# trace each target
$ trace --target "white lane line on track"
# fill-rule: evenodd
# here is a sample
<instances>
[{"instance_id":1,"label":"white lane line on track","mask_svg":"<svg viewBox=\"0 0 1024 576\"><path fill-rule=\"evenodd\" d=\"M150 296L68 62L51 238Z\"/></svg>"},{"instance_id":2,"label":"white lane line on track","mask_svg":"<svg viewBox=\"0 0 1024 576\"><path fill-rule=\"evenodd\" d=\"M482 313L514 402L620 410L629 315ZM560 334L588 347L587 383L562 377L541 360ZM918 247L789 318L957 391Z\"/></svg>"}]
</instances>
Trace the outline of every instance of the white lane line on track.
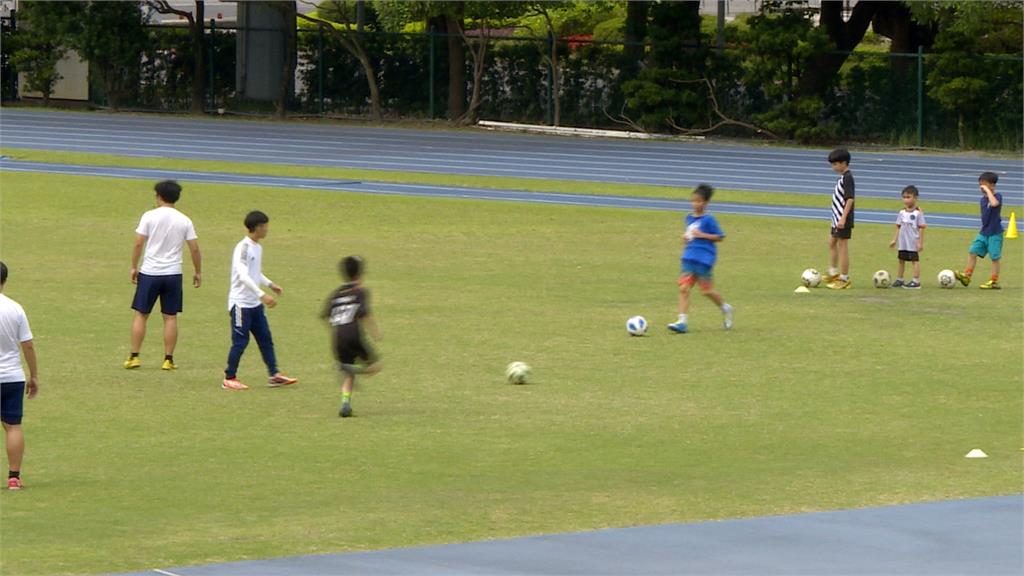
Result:
<instances>
[{"instance_id":1,"label":"white lane line on track","mask_svg":"<svg viewBox=\"0 0 1024 576\"><path fill-rule=\"evenodd\" d=\"M153 569L153 572L164 575L165 576L183 576L179 574L178 574L168 571L160 569Z\"/></svg>"}]
</instances>

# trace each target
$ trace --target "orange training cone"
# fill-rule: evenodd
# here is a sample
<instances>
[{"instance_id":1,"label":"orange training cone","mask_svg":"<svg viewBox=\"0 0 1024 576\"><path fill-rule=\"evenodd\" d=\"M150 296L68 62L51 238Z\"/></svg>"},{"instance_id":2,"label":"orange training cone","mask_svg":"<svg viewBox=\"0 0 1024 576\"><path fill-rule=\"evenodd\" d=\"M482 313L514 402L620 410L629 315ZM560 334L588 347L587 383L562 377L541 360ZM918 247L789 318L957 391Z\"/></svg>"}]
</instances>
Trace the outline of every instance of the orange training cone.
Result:
<instances>
[{"instance_id":1,"label":"orange training cone","mask_svg":"<svg viewBox=\"0 0 1024 576\"><path fill-rule=\"evenodd\" d=\"M1015 217L1015 213L1011 212L1010 220L1009 221L1007 230L1005 234L1005 238L1010 239L1018 239L1018 233L1016 221Z\"/></svg>"}]
</instances>

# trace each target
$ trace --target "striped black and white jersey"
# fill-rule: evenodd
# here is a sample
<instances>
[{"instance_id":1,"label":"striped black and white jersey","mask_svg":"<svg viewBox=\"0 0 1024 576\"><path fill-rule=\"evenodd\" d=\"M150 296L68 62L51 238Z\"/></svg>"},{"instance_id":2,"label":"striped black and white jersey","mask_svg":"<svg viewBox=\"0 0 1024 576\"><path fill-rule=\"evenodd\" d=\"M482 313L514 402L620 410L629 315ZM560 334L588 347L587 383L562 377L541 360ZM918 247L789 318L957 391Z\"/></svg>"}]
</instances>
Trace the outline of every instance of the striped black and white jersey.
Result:
<instances>
[{"instance_id":1,"label":"striped black and white jersey","mask_svg":"<svg viewBox=\"0 0 1024 576\"><path fill-rule=\"evenodd\" d=\"M836 184L832 198L832 227L835 228L841 218L846 206L846 203L854 198L855 195L853 174L849 170L840 176ZM845 225L846 229L854 227L854 210L851 206Z\"/></svg>"}]
</instances>

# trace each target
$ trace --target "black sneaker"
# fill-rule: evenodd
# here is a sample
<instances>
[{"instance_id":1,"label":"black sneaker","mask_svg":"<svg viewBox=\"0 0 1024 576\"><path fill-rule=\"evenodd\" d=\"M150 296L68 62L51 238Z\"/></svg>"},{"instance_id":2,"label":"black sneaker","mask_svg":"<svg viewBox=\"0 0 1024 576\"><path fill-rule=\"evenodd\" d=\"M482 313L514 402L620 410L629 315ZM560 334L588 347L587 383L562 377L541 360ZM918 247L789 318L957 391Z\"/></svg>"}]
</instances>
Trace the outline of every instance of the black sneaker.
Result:
<instances>
[{"instance_id":1,"label":"black sneaker","mask_svg":"<svg viewBox=\"0 0 1024 576\"><path fill-rule=\"evenodd\" d=\"M891 287L893 288L897 288L905 286L905 284L902 278L898 278L892 282Z\"/></svg>"},{"instance_id":2,"label":"black sneaker","mask_svg":"<svg viewBox=\"0 0 1024 576\"><path fill-rule=\"evenodd\" d=\"M903 284L903 288L908 289L920 289L921 285L919 281L912 280L904 285Z\"/></svg>"},{"instance_id":3,"label":"black sneaker","mask_svg":"<svg viewBox=\"0 0 1024 576\"><path fill-rule=\"evenodd\" d=\"M352 414L352 409L350 403L343 403L340 411L339 416L343 418L350 417Z\"/></svg>"}]
</instances>

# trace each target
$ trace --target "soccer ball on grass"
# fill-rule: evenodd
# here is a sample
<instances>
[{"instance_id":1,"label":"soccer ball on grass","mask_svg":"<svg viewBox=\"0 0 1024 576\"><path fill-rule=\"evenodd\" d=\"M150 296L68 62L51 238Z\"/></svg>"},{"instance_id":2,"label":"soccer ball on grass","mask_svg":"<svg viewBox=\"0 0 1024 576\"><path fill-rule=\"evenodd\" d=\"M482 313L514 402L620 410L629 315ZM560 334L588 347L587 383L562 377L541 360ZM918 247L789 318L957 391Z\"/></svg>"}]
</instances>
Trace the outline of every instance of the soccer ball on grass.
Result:
<instances>
[{"instance_id":1,"label":"soccer ball on grass","mask_svg":"<svg viewBox=\"0 0 1024 576\"><path fill-rule=\"evenodd\" d=\"M941 288L949 289L953 288L956 282L956 277L953 271L945 268L944 270L940 271L937 277L938 283Z\"/></svg>"},{"instance_id":2,"label":"soccer ball on grass","mask_svg":"<svg viewBox=\"0 0 1024 576\"><path fill-rule=\"evenodd\" d=\"M633 316L627 320L626 327L629 334L633 336L642 336L647 332L648 324L645 318L641 316Z\"/></svg>"},{"instance_id":3,"label":"soccer ball on grass","mask_svg":"<svg viewBox=\"0 0 1024 576\"><path fill-rule=\"evenodd\" d=\"M880 270L875 272L873 276L873 283L876 288L889 288L891 284L891 278L888 272L884 270Z\"/></svg>"},{"instance_id":4,"label":"soccer ball on grass","mask_svg":"<svg viewBox=\"0 0 1024 576\"><path fill-rule=\"evenodd\" d=\"M803 285L809 288L814 288L819 286L822 278L820 273L816 269L810 268L804 271L801 276L801 281Z\"/></svg>"},{"instance_id":5,"label":"soccer ball on grass","mask_svg":"<svg viewBox=\"0 0 1024 576\"><path fill-rule=\"evenodd\" d=\"M506 378L510 384L526 384L531 370L529 366L523 362L516 361L509 364L506 369Z\"/></svg>"}]
</instances>

